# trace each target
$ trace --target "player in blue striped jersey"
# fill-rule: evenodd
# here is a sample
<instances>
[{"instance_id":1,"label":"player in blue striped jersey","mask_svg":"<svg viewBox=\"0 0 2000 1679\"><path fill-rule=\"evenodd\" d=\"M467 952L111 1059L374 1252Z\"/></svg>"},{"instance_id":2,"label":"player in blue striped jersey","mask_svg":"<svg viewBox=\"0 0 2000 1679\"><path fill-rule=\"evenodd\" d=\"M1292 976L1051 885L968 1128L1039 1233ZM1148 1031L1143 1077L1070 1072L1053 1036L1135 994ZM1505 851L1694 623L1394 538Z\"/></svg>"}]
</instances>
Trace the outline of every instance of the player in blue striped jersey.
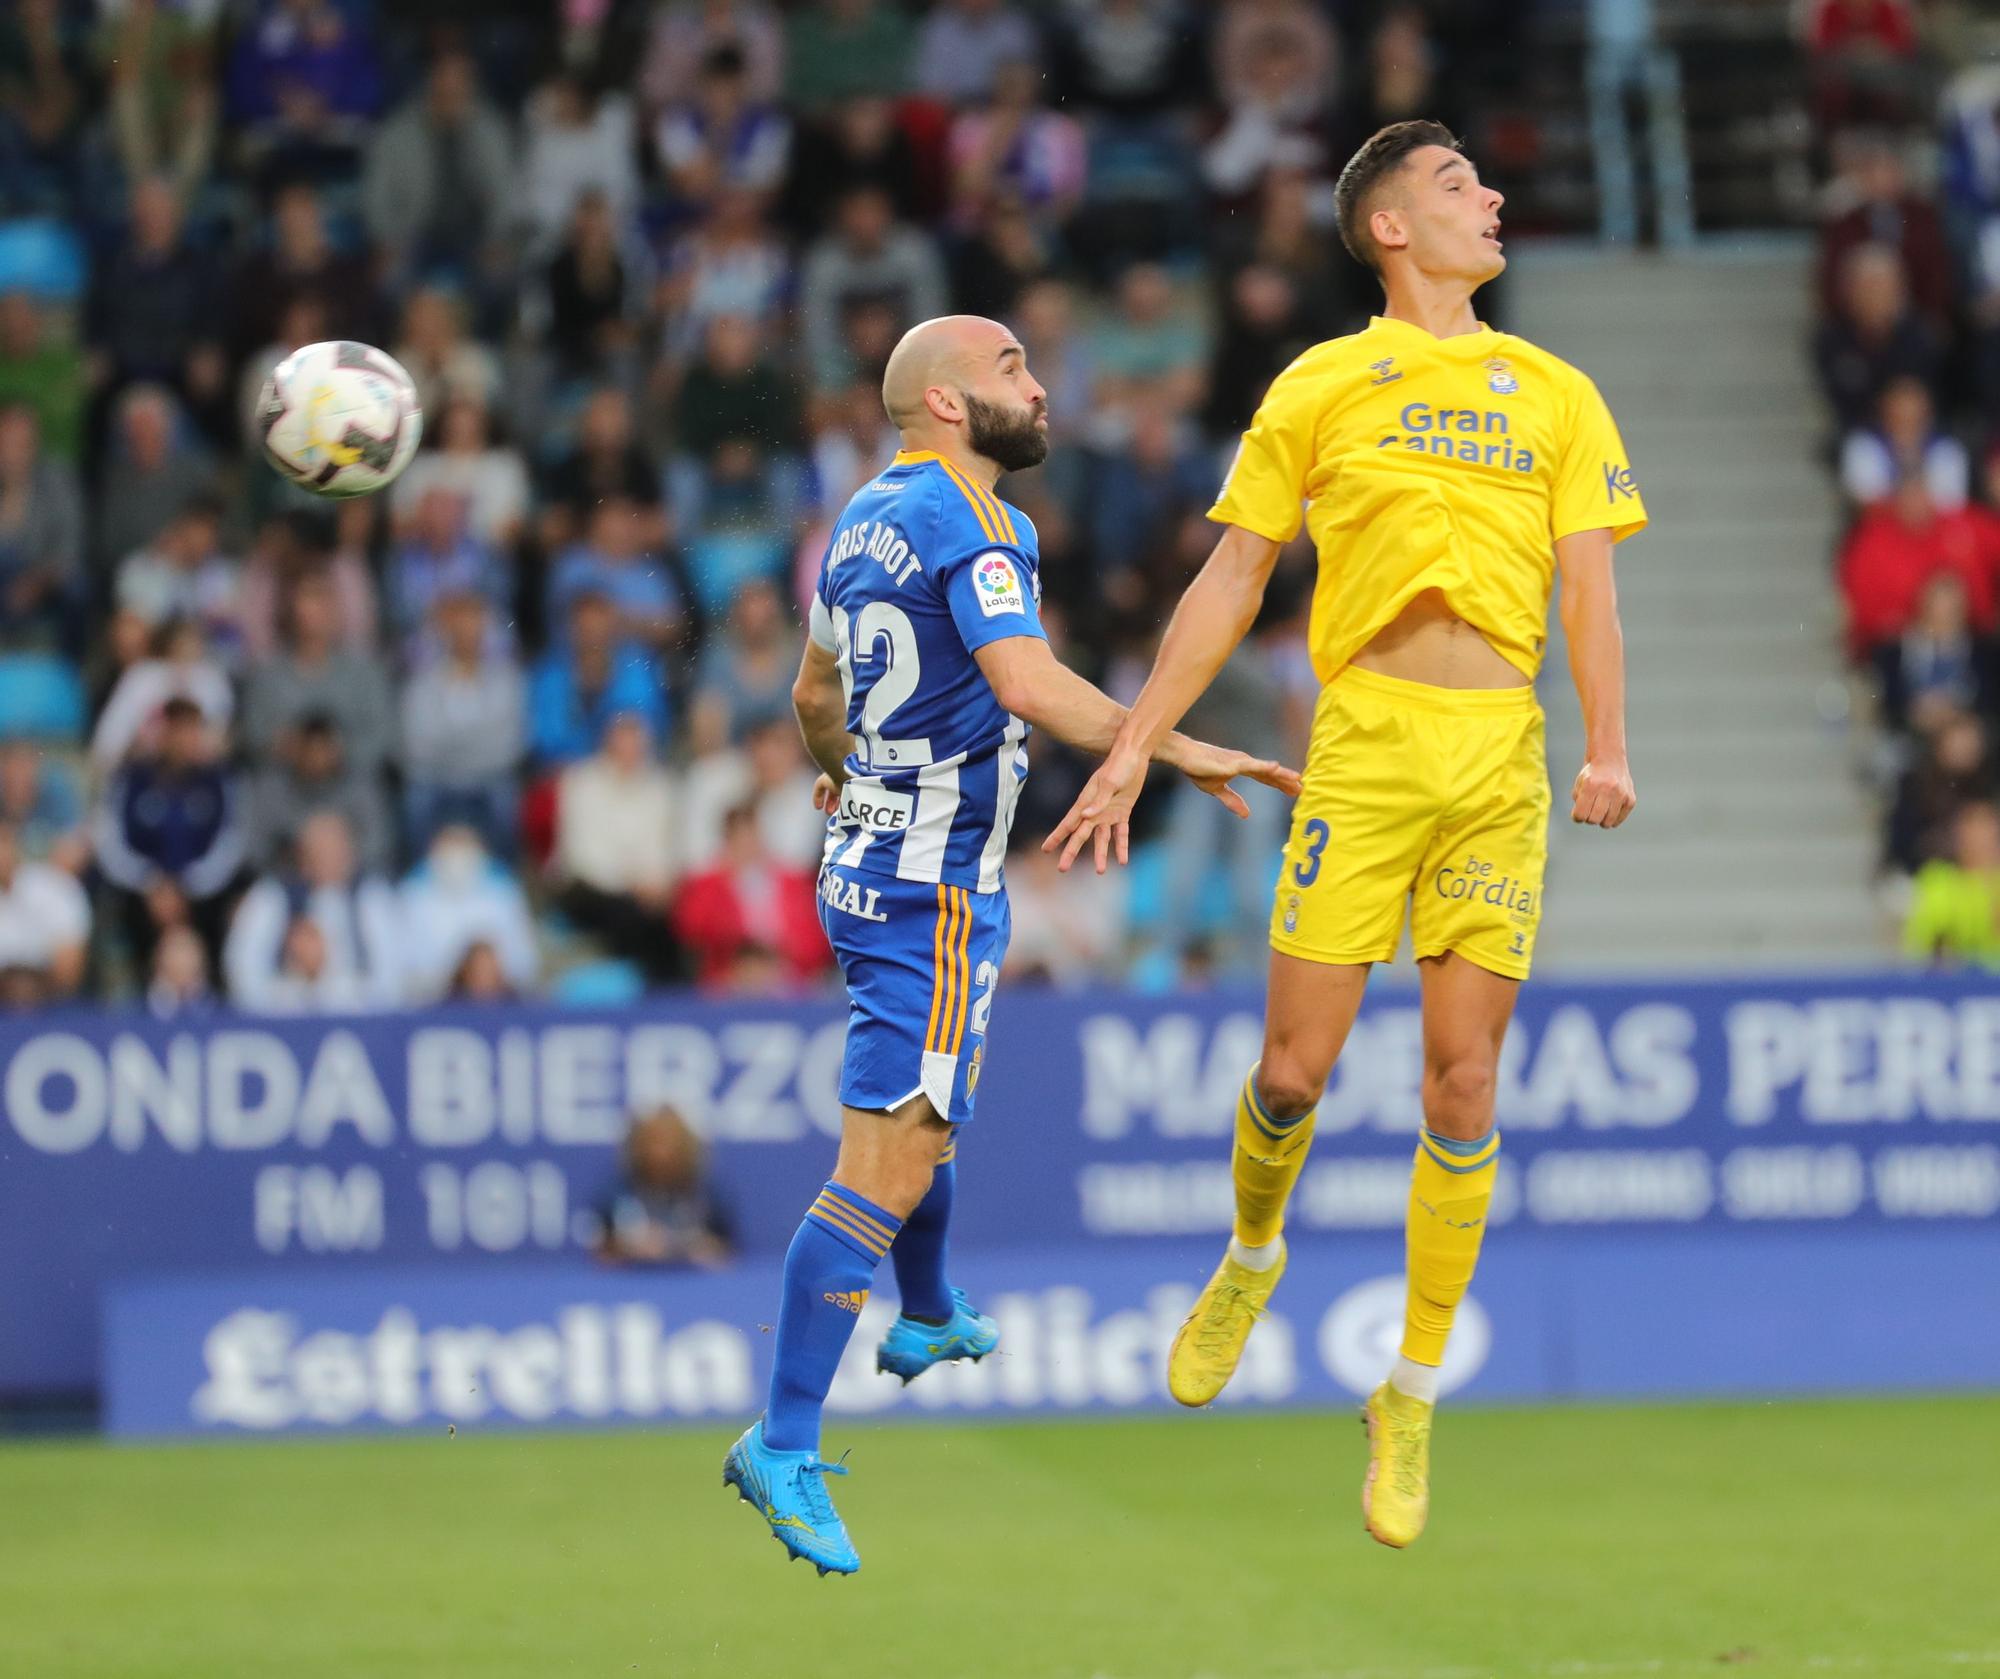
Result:
<instances>
[{"instance_id":1,"label":"player in blue striped jersey","mask_svg":"<svg viewBox=\"0 0 2000 1679\"><path fill-rule=\"evenodd\" d=\"M1002 473L1037 466L1048 454L1046 401L1018 340L998 322L950 316L911 329L887 364L883 400L904 448L850 503L831 536L811 607L809 642L793 697L809 749L824 773L815 797L830 816L820 883L820 915L846 980L852 1006L842 1069L843 1136L836 1166L788 1249L768 1410L729 1452L724 1479L757 1507L788 1551L828 1572L853 1572L860 1563L827 1492L820 1452L820 1408L884 1254L892 1259L902 1311L878 1351L878 1366L909 1379L938 1362L987 1355L998 1329L949 1286L945 1257L957 1128L971 1119L992 998L1010 930L1002 867L1033 725L1086 752L1108 751L1124 709L1054 659L1039 620L1039 556L1033 524L992 490ZM1229 780L1244 775L1296 794L1298 776L1274 763L1171 735L1155 757L1247 815Z\"/></svg>"}]
</instances>

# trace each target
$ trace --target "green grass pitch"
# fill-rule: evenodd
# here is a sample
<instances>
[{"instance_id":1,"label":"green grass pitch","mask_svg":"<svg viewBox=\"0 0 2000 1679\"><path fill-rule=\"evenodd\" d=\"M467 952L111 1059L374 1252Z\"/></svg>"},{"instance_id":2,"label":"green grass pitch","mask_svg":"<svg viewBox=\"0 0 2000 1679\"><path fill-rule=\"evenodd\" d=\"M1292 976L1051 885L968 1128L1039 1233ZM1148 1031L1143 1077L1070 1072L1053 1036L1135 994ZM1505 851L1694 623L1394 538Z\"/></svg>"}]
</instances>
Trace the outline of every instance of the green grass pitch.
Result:
<instances>
[{"instance_id":1,"label":"green grass pitch","mask_svg":"<svg viewBox=\"0 0 2000 1679\"><path fill-rule=\"evenodd\" d=\"M722 1430L158 1447L25 1443L0 1446L0 1674L46 1679L789 1679L1620 1679L1628 1675L2000 1675L2000 1401L1962 1400L1446 1412L1437 1439L1432 1533L1407 1554L1377 1548L1359 1530L1360 1428L1350 1415L1202 1416L1069 1423L832 1428L855 1473L835 1485L866 1565L845 1582L793 1565L719 1482Z\"/></svg>"}]
</instances>

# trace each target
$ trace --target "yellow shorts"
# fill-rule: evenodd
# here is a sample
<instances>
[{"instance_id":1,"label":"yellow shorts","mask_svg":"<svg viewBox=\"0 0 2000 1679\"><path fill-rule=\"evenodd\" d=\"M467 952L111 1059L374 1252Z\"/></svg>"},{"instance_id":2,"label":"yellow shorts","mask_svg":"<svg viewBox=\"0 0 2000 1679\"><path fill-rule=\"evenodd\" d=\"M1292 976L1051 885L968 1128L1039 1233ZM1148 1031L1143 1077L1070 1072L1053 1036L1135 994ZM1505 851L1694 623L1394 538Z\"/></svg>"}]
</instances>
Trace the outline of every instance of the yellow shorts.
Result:
<instances>
[{"instance_id":1,"label":"yellow shorts","mask_svg":"<svg viewBox=\"0 0 2000 1679\"><path fill-rule=\"evenodd\" d=\"M1278 952L1333 965L1391 960L1400 940L1407 904L1416 957L1455 951L1501 976L1526 978L1540 916L1550 800L1542 713L1530 686L1501 690L1447 690L1348 666L1324 690L1317 705L1301 797L1297 800L1274 905L1270 942Z\"/></svg>"}]
</instances>

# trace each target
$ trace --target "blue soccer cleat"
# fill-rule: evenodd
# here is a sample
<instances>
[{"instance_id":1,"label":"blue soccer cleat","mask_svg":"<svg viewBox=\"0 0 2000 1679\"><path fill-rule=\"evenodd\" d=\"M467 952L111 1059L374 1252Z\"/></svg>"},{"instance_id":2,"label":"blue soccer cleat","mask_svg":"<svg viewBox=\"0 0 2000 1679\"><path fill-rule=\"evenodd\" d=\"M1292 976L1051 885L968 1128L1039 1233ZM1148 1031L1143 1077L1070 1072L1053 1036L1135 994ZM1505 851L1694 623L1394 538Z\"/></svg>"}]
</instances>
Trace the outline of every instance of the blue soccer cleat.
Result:
<instances>
[{"instance_id":1,"label":"blue soccer cleat","mask_svg":"<svg viewBox=\"0 0 2000 1679\"><path fill-rule=\"evenodd\" d=\"M953 1289L953 1313L943 1325L927 1324L906 1316L898 1316L878 1348L877 1371L898 1375L906 1385L936 1364L964 1360L976 1362L991 1353L999 1343L999 1325L969 1305L963 1290Z\"/></svg>"},{"instance_id":2,"label":"blue soccer cleat","mask_svg":"<svg viewBox=\"0 0 2000 1679\"><path fill-rule=\"evenodd\" d=\"M776 1451L765 1444L761 1417L734 1444L725 1458L723 1484L735 1487L742 1501L752 1504L793 1559L813 1562L820 1575L857 1573L861 1563L825 1486L825 1474L846 1475L845 1466L821 1462L815 1452Z\"/></svg>"}]
</instances>

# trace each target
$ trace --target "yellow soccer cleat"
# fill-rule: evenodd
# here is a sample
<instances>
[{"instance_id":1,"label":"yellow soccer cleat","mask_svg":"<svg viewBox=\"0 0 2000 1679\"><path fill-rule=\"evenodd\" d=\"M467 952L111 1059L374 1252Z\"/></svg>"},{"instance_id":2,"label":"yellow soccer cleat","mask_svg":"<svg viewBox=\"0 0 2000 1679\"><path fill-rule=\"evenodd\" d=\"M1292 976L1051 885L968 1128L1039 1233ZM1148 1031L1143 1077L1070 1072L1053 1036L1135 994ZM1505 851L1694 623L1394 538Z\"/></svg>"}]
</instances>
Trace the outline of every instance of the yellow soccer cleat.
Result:
<instances>
[{"instance_id":1,"label":"yellow soccer cleat","mask_svg":"<svg viewBox=\"0 0 2000 1679\"><path fill-rule=\"evenodd\" d=\"M1366 1531L1380 1543L1399 1549L1410 1545L1423 1533L1428 1513L1429 1448L1435 1405L1401 1394L1386 1381L1369 1396L1362 1411L1369 1438L1369 1464L1361 1497Z\"/></svg>"},{"instance_id":2,"label":"yellow soccer cleat","mask_svg":"<svg viewBox=\"0 0 2000 1679\"><path fill-rule=\"evenodd\" d=\"M1174 1339L1169 1355L1168 1384L1172 1397L1184 1406L1205 1406L1219 1395L1235 1371L1251 1329L1264 1312L1287 1263L1282 1245L1276 1263L1261 1271L1240 1264L1226 1254Z\"/></svg>"}]
</instances>

